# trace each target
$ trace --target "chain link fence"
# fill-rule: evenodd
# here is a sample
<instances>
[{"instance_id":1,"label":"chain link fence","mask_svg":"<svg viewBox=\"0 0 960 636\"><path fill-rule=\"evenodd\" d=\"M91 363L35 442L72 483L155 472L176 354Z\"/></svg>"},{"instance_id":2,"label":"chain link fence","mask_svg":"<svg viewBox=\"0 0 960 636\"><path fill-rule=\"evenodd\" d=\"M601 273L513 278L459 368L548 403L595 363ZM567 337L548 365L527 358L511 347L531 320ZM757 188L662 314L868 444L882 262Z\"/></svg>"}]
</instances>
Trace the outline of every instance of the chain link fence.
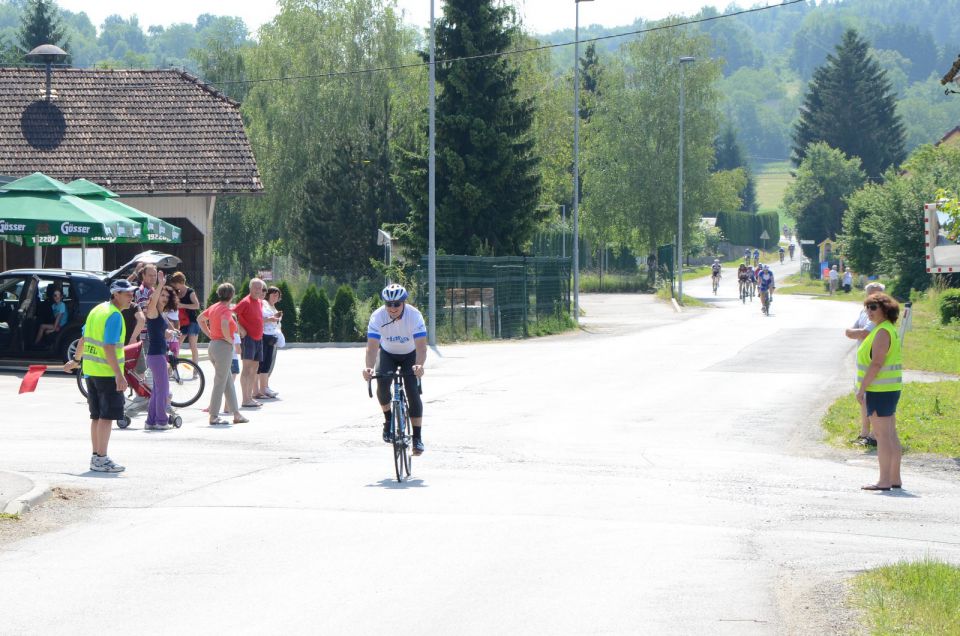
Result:
<instances>
[{"instance_id":1,"label":"chain link fence","mask_svg":"<svg viewBox=\"0 0 960 636\"><path fill-rule=\"evenodd\" d=\"M445 340L459 340L527 337L533 327L542 321L564 319L571 311L571 262L569 258L540 257L494 257L438 256L436 260L437 310L436 324L439 338ZM427 260L424 256L416 276L417 297L421 299L420 307L426 315L428 292Z\"/></svg>"}]
</instances>

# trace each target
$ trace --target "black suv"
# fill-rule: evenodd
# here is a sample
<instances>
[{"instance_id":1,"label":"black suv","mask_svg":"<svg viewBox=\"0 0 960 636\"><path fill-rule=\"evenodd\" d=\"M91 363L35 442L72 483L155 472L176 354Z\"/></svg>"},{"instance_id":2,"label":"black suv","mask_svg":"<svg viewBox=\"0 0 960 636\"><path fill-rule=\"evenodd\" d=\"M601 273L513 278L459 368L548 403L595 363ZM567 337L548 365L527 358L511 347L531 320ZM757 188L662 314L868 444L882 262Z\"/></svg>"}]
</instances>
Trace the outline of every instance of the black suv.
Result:
<instances>
[{"instance_id":1,"label":"black suv","mask_svg":"<svg viewBox=\"0 0 960 636\"><path fill-rule=\"evenodd\" d=\"M53 269L18 269L0 273L0 366L20 366L33 361L68 361L71 344L79 337L87 315L96 305L110 298L109 283L118 278L128 275L139 261L154 263L161 269L175 268L181 261L178 257L152 251L139 254L131 261L119 269L108 273ZM54 317L51 298L55 290L59 290L67 310L67 322L60 330L46 335L36 344L36 336L41 325L53 323Z\"/></svg>"}]
</instances>

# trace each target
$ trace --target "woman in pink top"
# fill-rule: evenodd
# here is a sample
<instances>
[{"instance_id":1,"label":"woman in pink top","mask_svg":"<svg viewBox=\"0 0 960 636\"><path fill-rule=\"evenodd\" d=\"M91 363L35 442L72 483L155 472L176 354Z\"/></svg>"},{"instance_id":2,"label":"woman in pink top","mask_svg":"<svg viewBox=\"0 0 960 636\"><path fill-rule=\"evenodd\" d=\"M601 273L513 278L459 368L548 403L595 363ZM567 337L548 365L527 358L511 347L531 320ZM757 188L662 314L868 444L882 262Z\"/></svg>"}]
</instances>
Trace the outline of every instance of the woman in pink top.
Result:
<instances>
[{"instance_id":1,"label":"woman in pink top","mask_svg":"<svg viewBox=\"0 0 960 636\"><path fill-rule=\"evenodd\" d=\"M217 302L208 307L198 318L198 323L202 331L210 340L208 354L215 370L209 406L210 425L224 425L228 423L218 416L225 395L227 409L233 413L233 424L250 421L240 413L231 370L231 364L233 352L233 337L238 327L231 310L230 303L235 293L234 287L229 283L223 283L217 289Z\"/></svg>"}]
</instances>

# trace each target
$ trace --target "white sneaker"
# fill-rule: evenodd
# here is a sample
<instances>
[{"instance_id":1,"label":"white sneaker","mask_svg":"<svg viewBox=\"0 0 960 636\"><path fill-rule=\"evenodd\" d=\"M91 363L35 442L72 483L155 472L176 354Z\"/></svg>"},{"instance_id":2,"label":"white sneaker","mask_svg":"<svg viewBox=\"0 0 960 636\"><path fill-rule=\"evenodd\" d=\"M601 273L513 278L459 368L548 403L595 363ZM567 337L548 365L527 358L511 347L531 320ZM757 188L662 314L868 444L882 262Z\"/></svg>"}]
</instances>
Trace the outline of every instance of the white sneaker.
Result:
<instances>
[{"instance_id":1,"label":"white sneaker","mask_svg":"<svg viewBox=\"0 0 960 636\"><path fill-rule=\"evenodd\" d=\"M113 462L108 456L102 457L95 456L91 465L91 470L99 472L116 473L123 472L126 468Z\"/></svg>"}]
</instances>

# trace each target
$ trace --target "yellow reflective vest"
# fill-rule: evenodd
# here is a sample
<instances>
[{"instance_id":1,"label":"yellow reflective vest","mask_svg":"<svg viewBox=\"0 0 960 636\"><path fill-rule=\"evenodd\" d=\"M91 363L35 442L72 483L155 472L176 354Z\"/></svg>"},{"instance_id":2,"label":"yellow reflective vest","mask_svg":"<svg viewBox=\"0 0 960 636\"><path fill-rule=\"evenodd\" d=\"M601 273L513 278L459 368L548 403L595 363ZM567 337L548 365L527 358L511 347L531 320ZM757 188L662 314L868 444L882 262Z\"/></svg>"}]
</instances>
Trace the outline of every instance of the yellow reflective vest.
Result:
<instances>
[{"instance_id":1,"label":"yellow reflective vest","mask_svg":"<svg viewBox=\"0 0 960 636\"><path fill-rule=\"evenodd\" d=\"M857 385L858 391L871 363L871 349L875 338L881 329L888 331L890 338L890 347L880 370L875 378L865 390L869 392L890 392L902 390L902 353L898 334L893 324L888 321L884 321L875 327L863 341L860 345L857 352Z\"/></svg>"},{"instance_id":2,"label":"yellow reflective vest","mask_svg":"<svg viewBox=\"0 0 960 636\"><path fill-rule=\"evenodd\" d=\"M83 338L82 371L84 375L96 377L114 377L114 372L108 362L107 343L104 342L106 324L109 317L115 313L120 315L120 312L112 302L108 301L97 306L89 313L85 324ZM124 363L122 343L125 339L125 324L121 329L119 353L116 357L121 371ZM109 344L112 355L115 346Z\"/></svg>"}]
</instances>

